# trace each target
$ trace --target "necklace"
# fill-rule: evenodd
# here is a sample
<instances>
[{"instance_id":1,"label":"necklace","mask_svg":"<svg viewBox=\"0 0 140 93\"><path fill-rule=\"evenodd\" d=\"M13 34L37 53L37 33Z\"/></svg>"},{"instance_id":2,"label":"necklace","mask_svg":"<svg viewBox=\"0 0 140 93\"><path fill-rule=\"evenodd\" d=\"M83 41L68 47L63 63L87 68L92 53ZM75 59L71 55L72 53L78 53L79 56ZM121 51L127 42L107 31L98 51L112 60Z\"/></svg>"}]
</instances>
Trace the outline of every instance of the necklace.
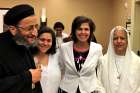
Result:
<instances>
[{"instance_id":1,"label":"necklace","mask_svg":"<svg viewBox=\"0 0 140 93\"><path fill-rule=\"evenodd\" d=\"M77 47L77 45L75 43L73 46L74 50L78 51L79 52L84 52L89 50L89 46L85 47Z\"/></svg>"},{"instance_id":2,"label":"necklace","mask_svg":"<svg viewBox=\"0 0 140 93\"><path fill-rule=\"evenodd\" d=\"M118 67L117 63L115 58L115 66L118 74L117 79L120 79L121 77L121 73L119 71L119 65Z\"/></svg>"}]
</instances>

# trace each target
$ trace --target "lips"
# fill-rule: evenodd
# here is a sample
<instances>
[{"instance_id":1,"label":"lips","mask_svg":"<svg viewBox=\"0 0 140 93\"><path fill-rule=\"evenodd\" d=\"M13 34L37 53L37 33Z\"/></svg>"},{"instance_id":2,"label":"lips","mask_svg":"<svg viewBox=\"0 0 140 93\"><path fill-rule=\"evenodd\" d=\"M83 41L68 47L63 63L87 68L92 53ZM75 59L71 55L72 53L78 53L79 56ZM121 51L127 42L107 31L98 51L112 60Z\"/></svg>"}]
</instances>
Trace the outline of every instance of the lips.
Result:
<instances>
[{"instance_id":1,"label":"lips","mask_svg":"<svg viewBox=\"0 0 140 93\"><path fill-rule=\"evenodd\" d=\"M118 47L122 47L124 45L115 45Z\"/></svg>"},{"instance_id":2,"label":"lips","mask_svg":"<svg viewBox=\"0 0 140 93\"><path fill-rule=\"evenodd\" d=\"M86 38L88 36L86 35L79 35L80 38Z\"/></svg>"},{"instance_id":3,"label":"lips","mask_svg":"<svg viewBox=\"0 0 140 93\"><path fill-rule=\"evenodd\" d=\"M44 45L43 45L39 46L39 47L42 52L46 52L48 49L48 47Z\"/></svg>"}]
</instances>

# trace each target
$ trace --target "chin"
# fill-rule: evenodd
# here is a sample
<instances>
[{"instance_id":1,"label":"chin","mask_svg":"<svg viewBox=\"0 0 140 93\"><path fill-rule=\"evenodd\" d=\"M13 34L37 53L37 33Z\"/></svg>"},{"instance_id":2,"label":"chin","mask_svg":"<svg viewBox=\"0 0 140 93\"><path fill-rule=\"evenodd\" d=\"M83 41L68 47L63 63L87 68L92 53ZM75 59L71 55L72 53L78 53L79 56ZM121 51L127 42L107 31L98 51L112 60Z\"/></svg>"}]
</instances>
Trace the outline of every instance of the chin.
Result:
<instances>
[{"instance_id":1,"label":"chin","mask_svg":"<svg viewBox=\"0 0 140 93\"><path fill-rule=\"evenodd\" d=\"M42 53L46 53L46 50L41 50Z\"/></svg>"},{"instance_id":2,"label":"chin","mask_svg":"<svg viewBox=\"0 0 140 93\"><path fill-rule=\"evenodd\" d=\"M79 41L84 43L89 41L86 40L81 40L83 41Z\"/></svg>"}]
</instances>

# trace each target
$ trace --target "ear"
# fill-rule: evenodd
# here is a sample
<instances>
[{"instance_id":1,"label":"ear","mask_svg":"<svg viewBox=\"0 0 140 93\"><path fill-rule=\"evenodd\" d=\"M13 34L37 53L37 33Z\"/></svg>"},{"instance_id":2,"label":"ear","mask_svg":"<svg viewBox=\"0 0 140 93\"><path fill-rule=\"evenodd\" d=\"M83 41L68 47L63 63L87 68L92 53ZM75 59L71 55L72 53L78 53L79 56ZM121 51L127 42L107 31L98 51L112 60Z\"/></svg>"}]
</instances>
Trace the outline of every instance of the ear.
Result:
<instances>
[{"instance_id":1,"label":"ear","mask_svg":"<svg viewBox=\"0 0 140 93\"><path fill-rule=\"evenodd\" d=\"M14 26L9 26L9 28L8 26L9 30L12 34L13 35L15 35L17 32L17 28Z\"/></svg>"}]
</instances>

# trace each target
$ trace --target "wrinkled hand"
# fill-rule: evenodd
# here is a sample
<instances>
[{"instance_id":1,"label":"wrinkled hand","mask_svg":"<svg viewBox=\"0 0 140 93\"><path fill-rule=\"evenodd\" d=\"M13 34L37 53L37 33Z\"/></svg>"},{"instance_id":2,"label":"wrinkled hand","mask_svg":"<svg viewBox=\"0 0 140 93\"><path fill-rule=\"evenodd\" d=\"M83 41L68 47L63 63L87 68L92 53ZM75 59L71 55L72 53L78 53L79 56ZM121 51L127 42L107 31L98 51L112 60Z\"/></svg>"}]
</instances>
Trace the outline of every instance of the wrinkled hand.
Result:
<instances>
[{"instance_id":1,"label":"wrinkled hand","mask_svg":"<svg viewBox=\"0 0 140 93\"><path fill-rule=\"evenodd\" d=\"M41 77L41 68L36 68L38 69L30 69L29 71L31 72L32 76L32 83L36 83L36 82L40 81Z\"/></svg>"}]
</instances>

